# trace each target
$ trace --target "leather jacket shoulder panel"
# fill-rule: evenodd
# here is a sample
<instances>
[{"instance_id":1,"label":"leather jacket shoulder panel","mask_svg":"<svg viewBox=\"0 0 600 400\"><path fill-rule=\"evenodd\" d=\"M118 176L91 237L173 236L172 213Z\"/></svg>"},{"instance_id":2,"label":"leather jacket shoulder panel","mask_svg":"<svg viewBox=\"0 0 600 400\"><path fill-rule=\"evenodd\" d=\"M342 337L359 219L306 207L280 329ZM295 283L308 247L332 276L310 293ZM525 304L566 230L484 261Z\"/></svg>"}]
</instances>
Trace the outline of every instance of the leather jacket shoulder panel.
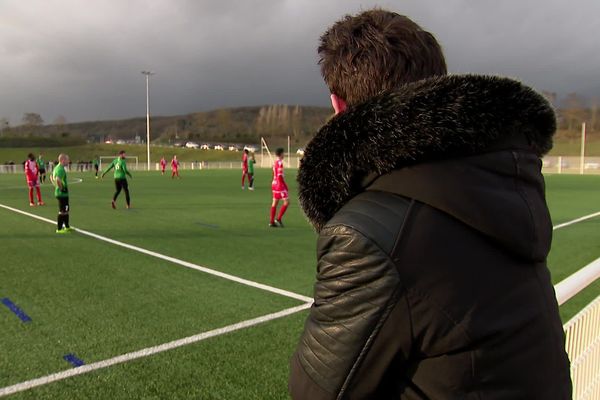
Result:
<instances>
[{"instance_id":1,"label":"leather jacket shoulder panel","mask_svg":"<svg viewBox=\"0 0 600 400\"><path fill-rule=\"evenodd\" d=\"M311 382L320 388L319 393L330 393L331 398L341 397L351 384L355 374L385 322L404 292L396 267L390 256L408 209L410 201L405 198L380 192L366 192L351 201L321 230L317 245L318 251L318 272L314 292L315 300L294 358L295 371L289 388L293 394L298 390L306 390L306 382ZM404 329L407 334L412 330ZM390 214L398 217L390 218Z\"/></svg>"},{"instance_id":2,"label":"leather jacket shoulder panel","mask_svg":"<svg viewBox=\"0 0 600 400\"><path fill-rule=\"evenodd\" d=\"M342 225L354 229L367 237L379 246L388 256L392 252L400 230L407 216L411 200L405 197L385 192L375 191L365 191L352 199L338 211L332 219L328 221L324 229L332 229L333 227Z\"/></svg>"}]
</instances>

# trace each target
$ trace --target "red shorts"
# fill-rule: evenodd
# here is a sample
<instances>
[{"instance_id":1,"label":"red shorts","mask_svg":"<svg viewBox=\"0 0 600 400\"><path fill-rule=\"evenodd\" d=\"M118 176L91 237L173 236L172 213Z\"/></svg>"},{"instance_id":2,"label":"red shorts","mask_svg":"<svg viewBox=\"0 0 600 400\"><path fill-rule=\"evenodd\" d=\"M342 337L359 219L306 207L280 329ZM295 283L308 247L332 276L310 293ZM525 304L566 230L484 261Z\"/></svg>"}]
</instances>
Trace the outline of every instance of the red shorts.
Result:
<instances>
[{"instance_id":1,"label":"red shorts","mask_svg":"<svg viewBox=\"0 0 600 400\"><path fill-rule=\"evenodd\" d=\"M287 187L282 187L284 186L277 183L272 183L272 187L273 199L279 200L283 200L288 199L288 191Z\"/></svg>"},{"instance_id":2,"label":"red shorts","mask_svg":"<svg viewBox=\"0 0 600 400\"><path fill-rule=\"evenodd\" d=\"M273 191L273 199L280 200L284 200L288 199L288 191L286 190L282 191Z\"/></svg>"},{"instance_id":3,"label":"red shorts","mask_svg":"<svg viewBox=\"0 0 600 400\"><path fill-rule=\"evenodd\" d=\"M39 180L34 180L36 181L31 180L27 180L28 187L32 188L41 186L40 185Z\"/></svg>"}]
</instances>

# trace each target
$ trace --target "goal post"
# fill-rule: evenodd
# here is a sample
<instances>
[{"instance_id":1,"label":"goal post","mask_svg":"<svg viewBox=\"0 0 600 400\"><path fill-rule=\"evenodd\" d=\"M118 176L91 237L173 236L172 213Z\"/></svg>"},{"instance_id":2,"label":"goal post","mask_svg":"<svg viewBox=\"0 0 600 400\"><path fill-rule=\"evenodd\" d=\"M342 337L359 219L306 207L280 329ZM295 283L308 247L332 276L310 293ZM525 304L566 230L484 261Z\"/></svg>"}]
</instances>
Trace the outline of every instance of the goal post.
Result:
<instances>
[{"instance_id":1,"label":"goal post","mask_svg":"<svg viewBox=\"0 0 600 400\"><path fill-rule=\"evenodd\" d=\"M262 136L261 139L261 167L264 167L264 152L266 151L270 161L270 165L274 164L273 163L273 158L268 146L266 142Z\"/></svg>"}]
</instances>

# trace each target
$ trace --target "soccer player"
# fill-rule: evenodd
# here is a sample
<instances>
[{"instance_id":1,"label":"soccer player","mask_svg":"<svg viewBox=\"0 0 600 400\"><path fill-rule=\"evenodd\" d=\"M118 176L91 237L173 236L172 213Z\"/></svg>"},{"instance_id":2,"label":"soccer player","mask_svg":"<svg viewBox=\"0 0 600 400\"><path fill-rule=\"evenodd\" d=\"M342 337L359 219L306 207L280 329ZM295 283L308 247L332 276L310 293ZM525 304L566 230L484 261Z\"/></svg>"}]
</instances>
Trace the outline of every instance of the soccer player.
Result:
<instances>
[{"instance_id":1,"label":"soccer player","mask_svg":"<svg viewBox=\"0 0 600 400\"><path fill-rule=\"evenodd\" d=\"M248 168L249 186L249 190L253 191L254 189L254 170L255 158L254 153L250 153L250 157L248 160Z\"/></svg>"},{"instance_id":2,"label":"soccer player","mask_svg":"<svg viewBox=\"0 0 600 400\"><path fill-rule=\"evenodd\" d=\"M116 201L122 189L125 193L126 201L126 208L129 209L130 207L130 195L128 187L128 182L126 178L128 175L131 179L133 177L128 170L126 164L126 158L125 151L121 150L118 157L112 161L112 162L102 174L102 179L105 174L113 168L114 168L114 177L116 190L113 197L111 204L112 208L116 210Z\"/></svg>"},{"instance_id":3,"label":"soccer player","mask_svg":"<svg viewBox=\"0 0 600 400\"><path fill-rule=\"evenodd\" d=\"M69 156L65 154L60 154L58 157L58 163L52 173L51 180L55 187L55 197L58 199L59 211L57 219L57 228L56 233L63 234L72 231L72 229L69 224L69 196L66 171L65 166L69 165Z\"/></svg>"},{"instance_id":4,"label":"soccer player","mask_svg":"<svg viewBox=\"0 0 600 400\"><path fill-rule=\"evenodd\" d=\"M176 155L174 155L172 161L171 159L172 176L172 180L176 175L178 179L179 178L180 178L178 170L179 164L179 162Z\"/></svg>"},{"instance_id":5,"label":"soccer player","mask_svg":"<svg viewBox=\"0 0 600 400\"><path fill-rule=\"evenodd\" d=\"M278 148L276 151L277 158L273 166L273 174L272 187L273 199L270 214L270 220L269 227L284 227L282 220L282 218L286 211L289 205L288 194L288 188L284 178L284 168L283 164L284 152L284 148ZM277 219L274 218L277 212L277 206L280 200L283 200L283 204L280 209Z\"/></svg>"},{"instance_id":6,"label":"soccer player","mask_svg":"<svg viewBox=\"0 0 600 400\"><path fill-rule=\"evenodd\" d=\"M95 172L95 179L98 179L99 165L99 161L98 156L95 156L93 160L93 164Z\"/></svg>"},{"instance_id":7,"label":"soccer player","mask_svg":"<svg viewBox=\"0 0 600 400\"><path fill-rule=\"evenodd\" d=\"M27 159L24 164L24 168L27 182L29 190L29 196L30 206L35 206L33 194L35 189L37 197L37 205L41 206L45 203L42 201L40 189L39 170L39 166L33 154L29 152Z\"/></svg>"},{"instance_id":8,"label":"soccer player","mask_svg":"<svg viewBox=\"0 0 600 400\"><path fill-rule=\"evenodd\" d=\"M46 165L44 160L43 159L43 155L44 154L40 153L37 160L37 166L38 164L40 182L45 183L46 179Z\"/></svg>"},{"instance_id":9,"label":"soccer player","mask_svg":"<svg viewBox=\"0 0 600 400\"><path fill-rule=\"evenodd\" d=\"M165 172L166 164L167 164L165 159L164 156L163 156L160 161L161 173L163 176Z\"/></svg>"},{"instance_id":10,"label":"soccer player","mask_svg":"<svg viewBox=\"0 0 600 400\"><path fill-rule=\"evenodd\" d=\"M245 188L244 184L246 176L247 177L248 176L249 185L250 185L250 178L248 175L248 152L249 153L248 149L244 149L242 157L242 172L241 189L244 190Z\"/></svg>"}]
</instances>

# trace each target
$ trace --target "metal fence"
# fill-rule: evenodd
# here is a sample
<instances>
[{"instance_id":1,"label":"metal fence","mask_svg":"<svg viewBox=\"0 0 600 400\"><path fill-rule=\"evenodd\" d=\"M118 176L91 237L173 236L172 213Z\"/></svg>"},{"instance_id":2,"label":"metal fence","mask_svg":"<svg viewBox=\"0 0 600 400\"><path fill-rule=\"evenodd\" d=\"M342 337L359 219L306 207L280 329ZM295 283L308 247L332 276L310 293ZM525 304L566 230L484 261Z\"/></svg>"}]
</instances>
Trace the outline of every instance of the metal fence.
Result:
<instances>
[{"instance_id":1,"label":"metal fence","mask_svg":"<svg viewBox=\"0 0 600 400\"><path fill-rule=\"evenodd\" d=\"M566 350L571 362L571 373L573 384L573 400L600 400L600 295L588 305L564 325ZM585 288L600 278L600 258L593 262L555 286L558 303L561 305Z\"/></svg>"},{"instance_id":2,"label":"metal fence","mask_svg":"<svg viewBox=\"0 0 600 400\"><path fill-rule=\"evenodd\" d=\"M600 174L600 157L587 157L583 158L576 156L546 156L543 160L543 172L548 173L571 174ZM185 170L212 169L237 169L241 167L241 155L239 161L204 161L200 160L191 162L180 162L180 169ZM273 159L267 155L263 157L257 153L255 168L271 168L273 163ZM12 165L0 164L0 173L23 173L23 166L19 163ZM284 161L287 168L298 168L300 164L300 157L296 154L292 155L286 155ZM70 171L89 171L94 168L91 163L80 163L82 164L71 163ZM147 162L140 160L137 165L130 160L127 166L133 171L144 171L148 169ZM160 166L158 162L152 162L150 166L151 170L156 171L160 170ZM46 169L52 171L52 164ZM171 169L168 161L167 169Z\"/></svg>"},{"instance_id":3,"label":"metal fence","mask_svg":"<svg viewBox=\"0 0 600 400\"><path fill-rule=\"evenodd\" d=\"M571 174L600 174L600 157L585 157L583 158L579 156L547 156L543 158L543 172L546 173Z\"/></svg>"},{"instance_id":4,"label":"metal fence","mask_svg":"<svg viewBox=\"0 0 600 400\"><path fill-rule=\"evenodd\" d=\"M566 350L571 361L571 373L573 384L573 399L580 400L596 400L600 399L600 295L595 300L586 307L565 325L566 343Z\"/></svg>"},{"instance_id":5,"label":"metal fence","mask_svg":"<svg viewBox=\"0 0 600 400\"><path fill-rule=\"evenodd\" d=\"M204 161L180 162L179 170L227 169L241 169L241 158L240 161ZM19 163L10 165L6 164L0 164L0 174L13 173L24 173L23 165ZM72 163L68 169L71 172L84 172L93 170L93 165L90 163ZM273 164L273 160L268 157L261 158L257 155L256 160L255 168L271 168ZM131 171L146 171L148 167L146 162L140 161L137 164L130 161L126 164ZM287 168L299 168L300 158L296 156L286 157L284 161ZM149 167L153 171L160 171L160 164L156 162L152 162ZM53 167L53 163L48 163L47 168L47 172L51 172ZM166 169L170 171L170 164L168 160ZM106 166L102 164L102 169Z\"/></svg>"}]
</instances>

